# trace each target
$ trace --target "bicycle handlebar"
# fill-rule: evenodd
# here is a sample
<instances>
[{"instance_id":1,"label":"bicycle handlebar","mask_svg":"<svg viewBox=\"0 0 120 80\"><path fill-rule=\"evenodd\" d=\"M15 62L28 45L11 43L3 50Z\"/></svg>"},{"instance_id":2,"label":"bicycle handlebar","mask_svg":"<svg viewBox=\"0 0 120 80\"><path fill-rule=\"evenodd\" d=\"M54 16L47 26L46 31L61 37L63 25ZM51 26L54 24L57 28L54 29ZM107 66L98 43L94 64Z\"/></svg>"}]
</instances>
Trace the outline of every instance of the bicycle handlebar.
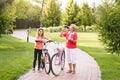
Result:
<instances>
[{"instance_id":1,"label":"bicycle handlebar","mask_svg":"<svg viewBox=\"0 0 120 80\"><path fill-rule=\"evenodd\" d=\"M52 42L56 44L60 44L59 43L52 40L48 40L48 41L44 43L48 43Z\"/></svg>"},{"instance_id":2,"label":"bicycle handlebar","mask_svg":"<svg viewBox=\"0 0 120 80\"><path fill-rule=\"evenodd\" d=\"M44 43L53 42L55 42L53 40L49 40Z\"/></svg>"}]
</instances>

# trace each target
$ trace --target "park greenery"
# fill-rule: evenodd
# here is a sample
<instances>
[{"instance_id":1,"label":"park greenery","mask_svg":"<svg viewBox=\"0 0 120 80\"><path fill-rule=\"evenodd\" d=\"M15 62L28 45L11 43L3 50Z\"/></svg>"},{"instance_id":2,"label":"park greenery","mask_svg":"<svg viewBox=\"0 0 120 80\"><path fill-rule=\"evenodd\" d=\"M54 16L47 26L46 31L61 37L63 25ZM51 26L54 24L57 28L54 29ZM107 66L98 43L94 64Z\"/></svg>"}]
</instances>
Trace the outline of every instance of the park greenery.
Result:
<instances>
[{"instance_id":1,"label":"park greenery","mask_svg":"<svg viewBox=\"0 0 120 80\"><path fill-rule=\"evenodd\" d=\"M42 13L40 18L43 25L44 26L48 27L51 26L56 26L54 25L59 26L60 25L60 21L61 13L60 5L57 0L45 0L44 3L43 7L44 5L42 12L40 13Z\"/></svg>"},{"instance_id":2,"label":"park greenery","mask_svg":"<svg viewBox=\"0 0 120 80\"><path fill-rule=\"evenodd\" d=\"M79 48L87 52L95 58L100 66L102 73L102 80L119 80L119 65L120 67L119 60L120 62L119 56L114 55L114 53L118 55L120 55L120 0L103 0L103 1L99 6L95 6L95 3L92 8L87 3L83 3L81 6L77 4L74 0L70 0L64 9L61 8L61 5L58 0L33 0L39 5L34 5L28 0L0 0L0 52L0 65L2 65L0 69L0 71L5 72L0 78L0 79L4 80L8 80L15 79L29 69L31 65L30 63L31 61L31 56L27 54L29 54L32 52L33 44L28 44L23 41L16 39L12 38L8 35L4 35L4 33L6 33L11 29L13 30L19 28L23 28L25 29L30 27L35 28L35 27L39 28L40 26L44 28L48 37L50 37L55 40L61 42L65 40L58 38L58 36L55 37L55 35L59 35L60 30L62 25L68 25L68 26L72 23L76 24L78 27L78 31L80 38L78 42L78 44ZM8 73L6 69L6 67L10 70L12 70L9 72L16 71L16 72L11 73L13 74L5 75ZM19 59L22 59L26 61L25 63L20 60L19 61L18 57L22 57ZM99 38L99 39L103 44L101 46L98 40L95 40ZM11 61L14 59L12 58L16 58L15 63L13 60L12 64ZM6 60L4 59L7 55L8 58ZM25 58L24 55L29 57ZM27 47L25 45L31 45ZM11 64L9 65L5 65L9 63ZM33 31L34 35L36 34ZM21 44L22 45L17 45L17 44ZM108 53L112 53L113 54L108 54ZM17 65L18 66L14 66L12 65ZM24 72L20 72L18 71L23 71ZM23 48L23 46L25 47L27 48ZM8 53L12 53L12 55L10 54ZM20 61L20 63L16 62ZM9 79L6 77L10 77ZM30 52L28 50L29 48ZM10 40L7 39L9 38ZM105 51L107 50L108 52ZM20 54L17 53L22 53ZM10 68L13 67L12 69Z\"/></svg>"},{"instance_id":3,"label":"park greenery","mask_svg":"<svg viewBox=\"0 0 120 80\"><path fill-rule=\"evenodd\" d=\"M61 5L59 1L55 0L32 0L39 4L39 6L35 5L34 5L28 0L5 0L7 1L1 0L0 3L0 35L6 32L11 29L18 28L18 26L22 28L35 27L41 27L39 26L50 27L64 25L68 25L68 26L72 23L76 24L77 25L79 30L77 31L87 31L87 28L93 30L99 32L99 36L101 41L105 46L105 47L109 52L118 54L119 56L120 52L120 16L120 4L119 0L112 1L110 0L104 0L101 5L97 6L96 7L94 3L92 8L87 4L89 3L82 3L84 4L80 6L73 0L69 0L68 4L66 5L65 9L61 9ZM94 24L94 28L93 26ZM92 25L92 29L91 28Z\"/></svg>"},{"instance_id":4,"label":"park greenery","mask_svg":"<svg viewBox=\"0 0 120 80\"><path fill-rule=\"evenodd\" d=\"M114 4L111 2L104 2L103 4L98 7L96 11L97 15L96 18L97 16L97 22L99 30L100 35L98 36L100 36L100 40L102 41L105 46L106 44L106 47L105 47L109 52L113 53L117 53L119 56L120 52L120 5Z\"/></svg>"},{"instance_id":5,"label":"park greenery","mask_svg":"<svg viewBox=\"0 0 120 80\"><path fill-rule=\"evenodd\" d=\"M35 44L31 43L26 43L26 41L11 37L10 35L2 35L4 36L0 38L0 80L17 80L18 77L22 75L30 69L32 65L33 53L33 48L34 46L33 45Z\"/></svg>"}]
</instances>

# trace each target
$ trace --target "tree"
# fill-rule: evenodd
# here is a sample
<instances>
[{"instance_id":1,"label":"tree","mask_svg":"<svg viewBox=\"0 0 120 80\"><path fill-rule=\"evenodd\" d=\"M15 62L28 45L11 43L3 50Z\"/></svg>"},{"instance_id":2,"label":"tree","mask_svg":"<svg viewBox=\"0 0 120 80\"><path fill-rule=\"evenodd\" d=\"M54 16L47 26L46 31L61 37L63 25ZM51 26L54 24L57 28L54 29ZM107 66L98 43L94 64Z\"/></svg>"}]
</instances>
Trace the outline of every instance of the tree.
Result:
<instances>
[{"instance_id":1,"label":"tree","mask_svg":"<svg viewBox=\"0 0 120 80\"><path fill-rule=\"evenodd\" d=\"M48 26L53 26L54 23L57 27L60 23L60 18L61 14L60 5L57 0L46 0L43 6L42 16L42 20L41 18L43 25L43 26L50 27Z\"/></svg>"},{"instance_id":2,"label":"tree","mask_svg":"<svg viewBox=\"0 0 120 80\"><path fill-rule=\"evenodd\" d=\"M120 52L120 6L116 5L115 5L109 1L105 1L102 5L99 6L96 14L97 16L97 22L99 23L97 23L99 26L100 40L104 43L105 47L109 52L118 54L119 56Z\"/></svg>"},{"instance_id":3,"label":"tree","mask_svg":"<svg viewBox=\"0 0 120 80\"><path fill-rule=\"evenodd\" d=\"M16 0L17 4L16 5L16 13L17 19L22 19L33 20L37 20L38 22L40 15L40 8L38 6L34 5L34 6L27 0Z\"/></svg>"},{"instance_id":4,"label":"tree","mask_svg":"<svg viewBox=\"0 0 120 80\"><path fill-rule=\"evenodd\" d=\"M5 29L6 30L9 23L7 21L4 17L0 16L0 36L1 38L1 34L5 33Z\"/></svg>"},{"instance_id":5,"label":"tree","mask_svg":"<svg viewBox=\"0 0 120 80\"><path fill-rule=\"evenodd\" d=\"M0 0L0 11L8 4L10 4L15 0Z\"/></svg>"},{"instance_id":6,"label":"tree","mask_svg":"<svg viewBox=\"0 0 120 80\"><path fill-rule=\"evenodd\" d=\"M120 5L120 0L115 0L118 5Z\"/></svg>"},{"instance_id":7,"label":"tree","mask_svg":"<svg viewBox=\"0 0 120 80\"><path fill-rule=\"evenodd\" d=\"M40 24L38 23L40 20L40 12L41 8L40 7L36 5L32 5L29 0L16 0L17 4L16 2L16 24L19 24L16 26L22 27L20 26L24 27L23 26L26 28L27 27L33 27L35 22L36 23L38 24L36 25L35 23L35 28L37 26ZM18 23L23 23L23 25L22 25Z\"/></svg>"},{"instance_id":8,"label":"tree","mask_svg":"<svg viewBox=\"0 0 120 80\"><path fill-rule=\"evenodd\" d=\"M16 6L14 1L13 3L9 4L7 4L5 8L3 10L1 15L5 18L3 19L6 19L9 24L9 25L8 27L7 25L8 29L13 26L14 21L15 23L16 15L15 17L16 10Z\"/></svg>"},{"instance_id":9,"label":"tree","mask_svg":"<svg viewBox=\"0 0 120 80\"><path fill-rule=\"evenodd\" d=\"M84 31L86 31L86 26L91 26L93 22L93 19L92 10L88 5L88 3L83 3L82 8L81 6L82 19L82 25L84 25Z\"/></svg>"},{"instance_id":10,"label":"tree","mask_svg":"<svg viewBox=\"0 0 120 80\"><path fill-rule=\"evenodd\" d=\"M6 29L10 29L14 27L12 26L15 20L15 5L13 5L14 1L12 0L5 0L7 1L2 0L1 2L0 0L0 7L1 5L0 12L0 37L1 35L1 34L5 32Z\"/></svg>"},{"instance_id":11,"label":"tree","mask_svg":"<svg viewBox=\"0 0 120 80\"><path fill-rule=\"evenodd\" d=\"M79 20L78 15L79 10L80 10L78 5L76 5L78 4L73 1L75 0L70 0L67 6L66 7L64 13L63 11L62 19L61 23L64 24L69 25L73 23L77 25L79 24Z\"/></svg>"},{"instance_id":12,"label":"tree","mask_svg":"<svg viewBox=\"0 0 120 80\"><path fill-rule=\"evenodd\" d=\"M27 7L29 7L26 13L27 15L27 20L29 20L40 21L40 8L37 6L32 6L31 4Z\"/></svg>"},{"instance_id":13,"label":"tree","mask_svg":"<svg viewBox=\"0 0 120 80\"><path fill-rule=\"evenodd\" d=\"M27 16L27 12L30 6L28 6L28 3L24 0L15 0L17 1L16 8L16 15L17 17L15 18L20 19L27 19L28 17Z\"/></svg>"}]
</instances>

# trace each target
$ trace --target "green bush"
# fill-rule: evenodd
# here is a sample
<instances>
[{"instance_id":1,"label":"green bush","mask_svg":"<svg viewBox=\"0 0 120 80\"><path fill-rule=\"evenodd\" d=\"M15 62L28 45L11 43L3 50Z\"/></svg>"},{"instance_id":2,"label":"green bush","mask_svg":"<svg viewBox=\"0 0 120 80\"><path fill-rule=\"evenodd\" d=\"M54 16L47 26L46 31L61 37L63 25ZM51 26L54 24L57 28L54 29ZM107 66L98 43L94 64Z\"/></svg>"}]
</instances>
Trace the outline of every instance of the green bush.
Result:
<instances>
[{"instance_id":1,"label":"green bush","mask_svg":"<svg viewBox=\"0 0 120 80\"><path fill-rule=\"evenodd\" d=\"M50 32L60 32L61 30L61 26L56 26L58 27L52 27L44 28L45 31Z\"/></svg>"},{"instance_id":2,"label":"green bush","mask_svg":"<svg viewBox=\"0 0 120 80\"><path fill-rule=\"evenodd\" d=\"M115 6L112 4L110 4L106 2L107 3L105 3L101 6L99 7L98 12L99 10L99 15L98 20L99 18L98 23L99 27L100 39L103 43L108 51L112 53L115 53L119 55L120 53L120 6Z\"/></svg>"}]
</instances>

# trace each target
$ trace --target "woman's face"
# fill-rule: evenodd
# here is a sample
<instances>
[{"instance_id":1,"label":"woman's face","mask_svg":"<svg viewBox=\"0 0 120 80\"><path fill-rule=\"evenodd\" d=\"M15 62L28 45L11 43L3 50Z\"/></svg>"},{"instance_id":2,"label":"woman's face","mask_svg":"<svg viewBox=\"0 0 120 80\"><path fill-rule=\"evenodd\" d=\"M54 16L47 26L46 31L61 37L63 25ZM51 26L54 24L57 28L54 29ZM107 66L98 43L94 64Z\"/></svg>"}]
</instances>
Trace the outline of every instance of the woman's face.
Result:
<instances>
[{"instance_id":1,"label":"woman's face","mask_svg":"<svg viewBox=\"0 0 120 80\"><path fill-rule=\"evenodd\" d=\"M39 35L43 35L43 30L39 30L38 34L39 32Z\"/></svg>"},{"instance_id":2,"label":"woman's face","mask_svg":"<svg viewBox=\"0 0 120 80\"><path fill-rule=\"evenodd\" d=\"M72 33L74 30L72 26L71 25L69 29Z\"/></svg>"}]
</instances>

